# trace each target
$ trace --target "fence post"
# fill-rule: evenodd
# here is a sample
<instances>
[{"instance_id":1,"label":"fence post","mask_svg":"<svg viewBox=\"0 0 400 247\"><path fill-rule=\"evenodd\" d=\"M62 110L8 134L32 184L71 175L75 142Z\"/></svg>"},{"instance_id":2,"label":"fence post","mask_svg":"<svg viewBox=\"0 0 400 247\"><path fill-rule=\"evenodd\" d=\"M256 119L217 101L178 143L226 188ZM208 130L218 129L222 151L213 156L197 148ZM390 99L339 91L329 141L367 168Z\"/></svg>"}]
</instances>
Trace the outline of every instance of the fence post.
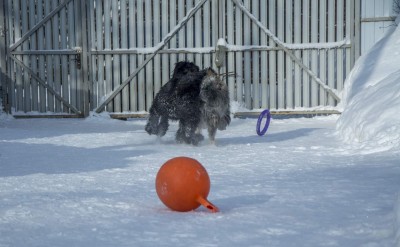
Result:
<instances>
[{"instance_id":1,"label":"fence post","mask_svg":"<svg viewBox=\"0 0 400 247\"><path fill-rule=\"evenodd\" d=\"M8 78L7 74L6 57L6 33L5 16L5 3L4 1L0 1L0 90L0 99L5 112L10 113L10 109L7 98L8 90Z\"/></svg>"},{"instance_id":2,"label":"fence post","mask_svg":"<svg viewBox=\"0 0 400 247\"><path fill-rule=\"evenodd\" d=\"M75 13L81 16L78 18L77 25L80 25L80 30L78 27L77 34L77 42L82 48L81 54L82 58L82 66L80 71L78 71L79 79L80 80L79 87L81 91L79 94L80 99L79 101L78 108L86 118L89 114L89 74L91 74L89 63L91 61L90 56L88 45L89 39L88 32L91 30L88 26L89 20L87 12L87 4L93 4L92 1L78 1L77 7L81 9Z\"/></svg>"},{"instance_id":3,"label":"fence post","mask_svg":"<svg viewBox=\"0 0 400 247\"><path fill-rule=\"evenodd\" d=\"M355 1L351 1L351 15L353 15L350 20L354 20L351 24L351 41L352 39L351 45L352 43L351 50L352 48L351 57L351 68L352 68L359 57L361 53L361 0L353 0Z\"/></svg>"}]
</instances>

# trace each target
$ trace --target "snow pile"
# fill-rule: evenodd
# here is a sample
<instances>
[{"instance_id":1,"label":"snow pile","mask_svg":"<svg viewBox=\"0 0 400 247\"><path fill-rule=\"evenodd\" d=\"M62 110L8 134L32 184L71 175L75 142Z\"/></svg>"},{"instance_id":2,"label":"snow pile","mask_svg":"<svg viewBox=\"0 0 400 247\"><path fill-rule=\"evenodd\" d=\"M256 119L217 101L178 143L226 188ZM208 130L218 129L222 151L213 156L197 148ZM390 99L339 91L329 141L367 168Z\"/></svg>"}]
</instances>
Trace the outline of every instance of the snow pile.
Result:
<instances>
[{"instance_id":1,"label":"snow pile","mask_svg":"<svg viewBox=\"0 0 400 247\"><path fill-rule=\"evenodd\" d=\"M345 84L346 86L343 92L343 101L342 106L344 110L337 123L337 129L342 139L349 143L354 142L361 143L363 147L379 151L391 149L400 150L400 117L399 113L400 105L400 28L397 25L388 31L387 35L372 47L370 51L359 59L349 76ZM399 18L396 21L398 25Z\"/></svg>"}]
</instances>

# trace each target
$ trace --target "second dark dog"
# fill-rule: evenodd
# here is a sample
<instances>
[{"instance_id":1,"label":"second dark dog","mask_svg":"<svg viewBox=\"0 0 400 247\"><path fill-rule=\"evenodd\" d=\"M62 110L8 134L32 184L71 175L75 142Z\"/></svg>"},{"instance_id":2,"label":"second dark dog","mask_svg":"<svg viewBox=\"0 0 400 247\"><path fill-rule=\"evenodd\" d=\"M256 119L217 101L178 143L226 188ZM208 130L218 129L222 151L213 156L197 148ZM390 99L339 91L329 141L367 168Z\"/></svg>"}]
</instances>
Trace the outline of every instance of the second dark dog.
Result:
<instances>
[{"instance_id":1,"label":"second dark dog","mask_svg":"<svg viewBox=\"0 0 400 247\"><path fill-rule=\"evenodd\" d=\"M225 130L230 123L231 119L230 114L230 103L229 92L227 86L220 78L216 72L210 68L208 68L204 77L201 84L200 91L200 97L203 103L201 110L201 121L199 127L199 131L202 128L207 128L208 132L209 141L213 144L215 144L215 137L217 129L220 130Z\"/></svg>"}]
</instances>

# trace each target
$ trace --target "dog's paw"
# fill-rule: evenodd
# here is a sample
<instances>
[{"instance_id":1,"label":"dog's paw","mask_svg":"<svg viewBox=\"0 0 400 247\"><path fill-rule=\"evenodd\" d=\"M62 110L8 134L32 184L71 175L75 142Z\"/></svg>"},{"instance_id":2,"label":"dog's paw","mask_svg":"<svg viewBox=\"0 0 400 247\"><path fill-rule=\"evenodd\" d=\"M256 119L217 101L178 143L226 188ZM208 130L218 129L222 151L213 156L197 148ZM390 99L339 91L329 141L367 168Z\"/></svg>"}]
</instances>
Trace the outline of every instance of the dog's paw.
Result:
<instances>
[{"instance_id":1,"label":"dog's paw","mask_svg":"<svg viewBox=\"0 0 400 247\"><path fill-rule=\"evenodd\" d=\"M184 132L180 129L179 128L176 134L176 137L175 138L176 142L181 144L184 143L189 144L189 142L188 138L185 137Z\"/></svg>"},{"instance_id":2,"label":"dog's paw","mask_svg":"<svg viewBox=\"0 0 400 247\"><path fill-rule=\"evenodd\" d=\"M158 133L157 127L156 129L152 124L148 123L147 123L145 127L145 131L150 135L157 135Z\"/></svg>"},{"instance_id":3,"label":"dog's paw","mask_svg":"<svg viewBox=\"0 0 400 247\"><path fill-rule=\"evenodd\" d=\"M193 134L192 136L188 137L187 136L183 134L178 131L176 137L176 142L179 143L191 144L192 145L197 146L199 143L200 142L204 140L204 136L202 134L196 133L198 134Z\"/></svg>"},{"instance_id":4,"label":"dog's paw","mask_svg":"<svg viewBox=\"0 0 400 247\"><path fill-rule=\"evenodd\" d=\"M202 134L196 133L198 134L194 134L191 139L191 144L197 146L199 143L200 142L204 140L204 136Z\"/></svg>"}]
</instances>

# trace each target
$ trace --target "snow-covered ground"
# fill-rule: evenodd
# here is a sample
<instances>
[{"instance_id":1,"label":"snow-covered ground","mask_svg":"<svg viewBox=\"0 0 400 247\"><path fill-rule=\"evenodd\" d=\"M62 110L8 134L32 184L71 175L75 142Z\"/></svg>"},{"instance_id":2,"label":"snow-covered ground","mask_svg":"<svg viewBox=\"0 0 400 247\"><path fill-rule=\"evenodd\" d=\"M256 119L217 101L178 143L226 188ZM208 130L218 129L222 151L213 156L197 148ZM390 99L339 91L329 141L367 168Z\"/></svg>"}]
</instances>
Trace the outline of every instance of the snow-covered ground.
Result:
<instances>
[{"instance_id":1,"label":"snow-covered ground","mask_svg":"<svg viewBox=\"0 0 400 247\"><path fill-rule=\"evenodd\" d=\"M274 119L266 135L261 137L255 134L256 119L234 119L226 131L218 132L216 146L204 142L198 147L176 144L173 137L177 127L174 123L165 137L160 141L144 132L145 120L120 121L111 119L106 115L93 115L86 119L39 119L17 120L0 113L0 246L186 246L394 246L400 246L400 118L400 74L399 69L400 29L392 28L386 37L358 62L348 79L343 94L343 113L340 117L334 116L308 118ZM208 199L222 211L213 215L203 208L187 213L173 212L165 207L158 198L155 189L155 178L158 170L165 161L176 156L189 156L201 162L208 171L212 185Z\"/></svg>"},{"instance_id":2,"label":"snow-covered ground","mask_svg":"<svg viewBox=\"0 0 400 247\"><path fill-rule=\"evenodd\" d=\"M175 144L174 135L177 126L173 124L166 136L160 141L144 132L145 120L118 121L102 116L93 116L87 119L37 119L25 120L3 119L0 126L0 246L394 246L396 223L395 210L400 184L400 153L391 151L377 153L372 150L361 149L357 144L344 144L336 133L335 126L337 117L326 117L273 120L266 135L261 137L255 133L256 119L234 119L228 130L217 133L217 146L209 145L206 140L200 147ZM182 213L172 212L161 203L155 191L155 178L159 168L166 160L177 156L190 156L201 162L208 171L212 184L208 199L220 208L221 212L213 214L200 207L196 212Z\"/></svg>"}]
</instances>

